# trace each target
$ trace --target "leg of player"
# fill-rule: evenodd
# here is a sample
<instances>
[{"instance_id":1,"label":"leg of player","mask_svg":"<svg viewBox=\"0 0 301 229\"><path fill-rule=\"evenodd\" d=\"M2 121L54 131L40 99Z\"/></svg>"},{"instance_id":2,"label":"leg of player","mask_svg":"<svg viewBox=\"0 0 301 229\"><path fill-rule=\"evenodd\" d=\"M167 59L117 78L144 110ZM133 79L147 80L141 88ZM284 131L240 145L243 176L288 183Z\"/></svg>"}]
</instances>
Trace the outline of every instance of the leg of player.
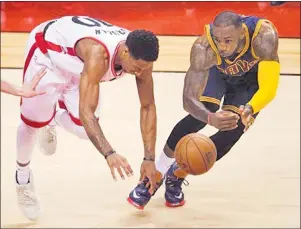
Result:
<instances>
[{"instance_id":1,"label":"leg of player","mask_svg":"<svg viewBox=\"0 0 301 229\"><path fill-rule=\"evenodd\" d=\"M16 173L16 189L20 208L27 218L34 220L40 215L40 208L39 201L34 189L33 179L33 175L31 170L29 166L32 156L32 154L39 128L49 124L54 115L54 104L52 104L54 93L46 93L45 95L39 96L33 98L27 99L23 98L21 108L21 116L22 120L18 128L17 135L17 159L16 164L17 168ZM51 76L52 75L48 73L44 76L47 77L47 74ZM28 68L27 72L31 71ZM29 75L25 75L29 77Z\"/></svg>"},{"instance_id":2,"label":"leg of player","mask_svg":"<svg viewBox=\"0 0 301 229\"><path fill-rule=\"evenodd\" d=\"M26 217L32 220L36 219L40 213L40 207L39 202L34 190L33 179L32 172L29 166L32 156L32 154L36 139L38 130L39 129L35 128L26 125L22 120L17 131L17 152L16 165L17 167L15 176L16 182L16 188L18 200L19 207Z\"/></svg>"},{"instance_id":3,"label":"leg of player","mask_svg":"<svg viewBox=\"0 0 301 229\"><path fill-rule=\"evenodd\" d=\"M217 157L216 161L220 160L222 157L226 155L240 138L243 134L244 126L240 119L238 122L238 126L236 129L229 131L219 131L210 137L210 138L214 143L216 147L217 153Z\"/></svg>"},{"instance_id":4,"label":"leg of player","mask_svg":"<svg viewBox=\"0 0 301 229\"><path fill-rule=\"evenodd\" d=\"M192 115L188 115L180 121L174 128L171 133L162 152L159 157L156 161L156 169L160 172L161 176L161 180L158 180L158 185L157 190L163 182L163 178L165 175L166 179L165 184L168 191L166 195L171 204L173 201L174 206L179 205L183 205L184 197L181 186L184 181L185 175L181 172L177 174L180 178L175 176L173 172L178 168L177 165L171 166L175 161L174 156L174 152L177 142L184 136L190 133L195 133L197 132L206 126L207 124L195 119ZM149 187L146 185L148 181L146 180L137 185L134 190L130 193L128 198L128 202L139 209L143 209L144 207L149 201L151 197L150 193L148 191ZM208 109L213 112L217 111L220 108L217 104L205 102L204 103Z\"/></svg>"},{"instance_id":5,"label":"leg of player","mask_svg":"<svg viewBox=\"0 0 301 229\"><path fill-rule=\"evenodd\" d=\"M89 139L85 130L79 118L79 91L78 87L74 85L70 85L67 89L64 90L61 97L58 102L60 109L58 109L55 115L54 119L54 123L66 130L68 132L75 135L81 139L89 140ZM56 137L55 125L43 129L44 134L42 134L46 137L41 139L41 144L47 145L47 139L52 139ZM95 115L99 117L100 106L96 110ZM46 154L50 155L49 153Z\"/></svg>"},{"instance_id":6,"label":"leg of player","mask_svg":"<svg viewBox=\"0 0 301 229\"><path fill-rule=\"evenodd\" d=\"M55 124L56 126L54 118L48 125L41 128L40 127L39 134L39 144L41 152L45 155L52 155L56 152L57 144L57 135L55 126Z\"/></svg>"},{"instance_id":7,"label":"leg of player","mask_svg":"<svg viewBox=\"0 0 301 229\"><path fill-rule=\"evenodd\" d=\"M54 154L56 149L57 142L56 125L60 126L68 132L75 135L81 139L87 140L89 139L84 128L81 124L79 120L80 119L70 118L72 117L68 111L64 109L57 109L56 113L52 122L48 125L42 128L41 129L39 135L39 140L40 148L41 150L44 154L49 156Z\"/></svg>"},{"instance_id":8,"label":"leg of player","mask_svg":"<svg viewBox=\"0 0 301 229\"><path fill-rule=\"evenodd\" d=\"M21 118L22 120L17 131L17 140L16 171L15 178L17 195L19 207L26 217L32 220L37 219L41 212L39 201L34 189L33 174L30 168L30 162L32 158L32 154L38 133L40 128L49 124L53 118L55 111L55 102L58 98L60 93L58 90L58 86L59 82L54 82L58 77L48 68L51 64L49 59L44 55L40 51L35 44L35 35L37 28L34 31L30 33L28 44L27 56L24 68L24 83L30 83L38 71L47 66L46 73L37 86L37 91L45 91L46 94L29 98L21 98Z\"/></svg>"},{"instance_id":9,"label":"leg of player","mask_svg":"<svg viewBox=\"0 0 301 229\"><path fill-rule=\"evenodd\" d=\"M56 113L55 118L54 118L56 123L70 133L73 134L82 139L88 140L89 139L83 126L82 125L78 125L72 120L70 115L67 110L63 109L59 109Z\"/></svg>"},{"instance_id":10,"label":"leg of player","mask_svg":"<svg viewBox=\"0 0 301 229\"><path fill-rule=\"evenodd\" d=\"M184 198L181 187L185 177L183 173L179 173L176 166L171 166L175 161L174 156L174 152L176 145L181 138L190 133L195 133L205 127L206 123L202 122L190 115L188 115L178 123L173 129L162 152L156 161L156 167L162 177L167 177L165 182L167 193L165 196L168 202L175 206L183 204ZM200 100L210 112L216 112L219 108L220 102L226 91L226 86L223 75L221 75L218 69L212 66L209 73L209 77L204 91L200 99ZM149 201L151 197L148 191L149 187L145 184L149 181L145 180L134 189L129 195L128 202L138 208L142 210ZM163 182L163 178L159 180L157 190ZM176 174L182 178L180 178L174 175L174 171L177 170Z\"/></svg>"},{"instance_id":11,"label":"leg of player","mask_svg":"<svg viewBox=\"0 0 301 229\"><path fill-rule=\"evenodd\" d=\"M166 176L166 188L165 197L167 206L172 207L180 206L184 204L184 194L181 190L181 184L184 182L185 174L181 173L175 161L174 163L169 169ZM246 104L247 102L254 94L259 88L256 82L252 84L242 85L236 85L233 89L233 85L227 85L227 92L225 95L223 109L238 113L239 109L238 108L240 104ZM228 153L244 133L244 125L240 119L237 124L239 125L236 129L229 131L219 131L215 134L210 137L216 147L217 153L217 157L216 161L220 160L224 156ZM244 77L256 78L253 73L249 73ZM254 120L257 117L258 113L253 116ZM173 151L175 148L175 146L178 141L172 146L174 146Z\"/></svg>"},{"instance_id":12,"label":"leg of player","mask_svg":"<svg viewBox=\"0 0 301 229\"><path fill-rule=\"evenodd\" d=\"M55 151L50 150L48 145L52 142L56 142L56 125L61 127L68 132L82 139L88 140L89 139L84 128L81 123L79 116L79 91L78 86L74 85L70 85L64 89L61 96L58 101L60 109L57 109L55 116L52 122L47 126L41 129L40 139L39 140L41 149L45 155L52 155ZM96 114L100 111L97 109Z\"/></svg>"}]
</instances>

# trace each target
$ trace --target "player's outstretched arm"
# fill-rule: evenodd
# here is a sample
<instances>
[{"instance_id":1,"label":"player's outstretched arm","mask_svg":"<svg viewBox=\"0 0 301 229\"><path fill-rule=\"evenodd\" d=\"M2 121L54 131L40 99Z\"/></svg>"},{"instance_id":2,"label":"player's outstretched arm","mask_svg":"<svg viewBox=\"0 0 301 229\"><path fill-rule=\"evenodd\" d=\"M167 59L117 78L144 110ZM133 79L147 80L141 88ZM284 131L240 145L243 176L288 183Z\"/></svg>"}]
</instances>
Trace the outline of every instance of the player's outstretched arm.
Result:
<instances>
[{"instance_id":1,"label":"player's outstretched arm","mask_svg":"<svg viewBox=\"0 0 301 229\"><path fill-rule=\"evenodd\" d=\"M21 87L19 87L8 82L1 80L1 92L17 96L20 96L25 98L29 98L40 95L45 94L45 92L40 92L36 91L36 87L42 78L46 73L45 67L37 73L30 83L23 84L23 86Z\"/></svg>"},{"instance_id":2,"label":"player's outstretched arm","mask_svg":"<svg viewBox=\"0 0 301 229\"><path fill-rule=\"evenodd\" d=\"M149 178L151 186L150 191L152 193L156 185L156 169L154 161L155 161L155 149L157 129L157 120L155 100L154 98L153 79L152 75L153 65L151 67L143 71L140 76L136 76L136 81L140 102L141 106L140 111L140 124L144 147L144 159L141 167L141 171L140 182L145 178L145 176Z\"/></svg>"},{"instance_id":3,"label":"player's outstretched arm","mask_svg":"<svg viewBox=\"0 0 301 229\"><path fill-rule=\"evenodd\" d=\"M76 53L84 62L84 68L81 77L79 88L80 93L79 112L80 119L90 140L101 154L104 155L111 170L112 176L116 181L115 170L116 168L123 179L125 178L121 169L122 168L128 176L133 172L127 161L124 157L116 153L111 146L105 136L94 114L98 105L99 93L99 83L101 79L105 74L108 68L108 57L104 47L95 41L88 39L83 39L78 44L76 48Z\"/></svg>"},{"instance_id":4,"label":"player's outstretched arm","mask_svg":"<svg viewBox=\"0 0 301 229\"><path fill-rule=\"evenodd\" d=\"M204 105L199 99L199 98L203 93L206 86L209 75L209 69L215 65L217 61L215 55L213 51L210 47L205 37L200 37L193 45L191 50L190 59L190 65L189 69L186 74L184 83L183 96L183 106L185 110L189 113L195 118L203 122L211 125L222 131L226 131L228 130L235 129L237 125L238 116L233 114L234 115L223 115L223 113L211 113Z\"/></svg>"},{"instance_id":5,"label":"player's outstretched arm","mask_svg":"<svg viewBox=\"0 0 301 229\"><path fill-rule=\"evenodd\" d=\"M277 32L273 26L268 22L263 22L260 30L258 34L255 38L252 43L254 52L258 56L260 61L258 67L258 82L259 88L258 90L251 99L246 105L241 107L240 109L242 113L242 119L245 125L247 130L251 124L250 120L250 116L258 112L268 105L275 97L278 89L280 73L280 66L278 54L278 36Z\"/></svg>"}]
</instances>

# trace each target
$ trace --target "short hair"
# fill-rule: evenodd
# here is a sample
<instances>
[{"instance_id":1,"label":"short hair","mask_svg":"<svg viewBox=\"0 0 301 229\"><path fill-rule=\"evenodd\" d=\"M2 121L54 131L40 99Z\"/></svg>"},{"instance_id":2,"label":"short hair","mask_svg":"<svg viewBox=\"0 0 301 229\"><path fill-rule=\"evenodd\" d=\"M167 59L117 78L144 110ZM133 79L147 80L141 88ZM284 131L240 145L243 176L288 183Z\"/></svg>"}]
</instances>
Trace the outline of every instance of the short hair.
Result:
<instances>
[{"instance_id":1,"label":"short hair","mask_svg":"<svg viewBox=\"0 0 301 229\"><path fill-rule=\"evenodd\" d=\"M143 29L138 29L140 30L135 30L129 33L129 34L126 40L126 46L127 46L132 57L133 57L138 60L139 59L146 61L152 62L157 60L158 59L159 49L159 44L158 39L154 33Z\"/></svg>"},{"instance_id":2,"label":"short hair","mask_svg":"<svg viewBox=\"0 0 301 229\"><path fill-rule=\"evenodd\" d=\"M232 25L236 27L234 28L238 28L242 26L242 20L240 16L240 15L231 11L224 11L218 14L217 14L213 22L213 25L219 27L226 27Z\"/></svg>"}]
</instances>

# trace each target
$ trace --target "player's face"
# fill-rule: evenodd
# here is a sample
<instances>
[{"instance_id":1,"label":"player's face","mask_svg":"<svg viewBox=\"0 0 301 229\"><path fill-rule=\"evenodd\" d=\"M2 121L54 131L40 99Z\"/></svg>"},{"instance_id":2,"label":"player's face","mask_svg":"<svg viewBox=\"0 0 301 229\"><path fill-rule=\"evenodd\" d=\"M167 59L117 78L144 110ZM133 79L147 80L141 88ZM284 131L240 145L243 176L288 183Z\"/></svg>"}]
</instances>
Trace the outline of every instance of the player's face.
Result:
<instances>
[{"instance_id":1,"label":"player's face","mask_svg":"<svg viewBox=\"0 0 301 229\"><path fill-rule=\"evenodd\" d=\"M125 58L122 64L122 69L126 72L130 74L133 74L137 76L140 76L144 70L149 68L152 66L152 62L148 62L140 59L138 60L137 60L134 58L129 54L128 53L127 58Z\"/></svg>"},{"instance_id":2,"label":"player's face","mask_svg":"<svg viewBox=\"0 0 301 229\"><path fill-rule=\"evenodd\" d=\"M217 47L220 55L223 57L228 57L232 55L236 52L241 41L244 37L243 29L241 28L235 28L235 26L231 25L232 26L222 27L217 27L213 26L212 31L212 36L213 40Z\"/></svg>"}]
</instances>

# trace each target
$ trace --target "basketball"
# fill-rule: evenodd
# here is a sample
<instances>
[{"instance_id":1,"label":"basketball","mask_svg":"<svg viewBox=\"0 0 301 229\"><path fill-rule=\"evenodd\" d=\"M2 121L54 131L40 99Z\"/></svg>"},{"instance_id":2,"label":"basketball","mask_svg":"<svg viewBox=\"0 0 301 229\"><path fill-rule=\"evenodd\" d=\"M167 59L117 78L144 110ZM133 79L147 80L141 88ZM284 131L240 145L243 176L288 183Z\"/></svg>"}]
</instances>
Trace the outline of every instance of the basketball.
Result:
<instances>
[{"instance_id":1,"label":"basketball","mask_svg":"<svg viewBox=\"0 0 301 229\"><path fill-rule=\"evenodd\" d=\"M209 171L213 166L215 162L217 157L217 153L216 148L214 144L210 138L202 134L196 133L192 133L182 137L176 146L175 153L175 157L178 164L180 168L189 174L194 175L198 175L203 174Z\"/></svg>"}]
</instances>

